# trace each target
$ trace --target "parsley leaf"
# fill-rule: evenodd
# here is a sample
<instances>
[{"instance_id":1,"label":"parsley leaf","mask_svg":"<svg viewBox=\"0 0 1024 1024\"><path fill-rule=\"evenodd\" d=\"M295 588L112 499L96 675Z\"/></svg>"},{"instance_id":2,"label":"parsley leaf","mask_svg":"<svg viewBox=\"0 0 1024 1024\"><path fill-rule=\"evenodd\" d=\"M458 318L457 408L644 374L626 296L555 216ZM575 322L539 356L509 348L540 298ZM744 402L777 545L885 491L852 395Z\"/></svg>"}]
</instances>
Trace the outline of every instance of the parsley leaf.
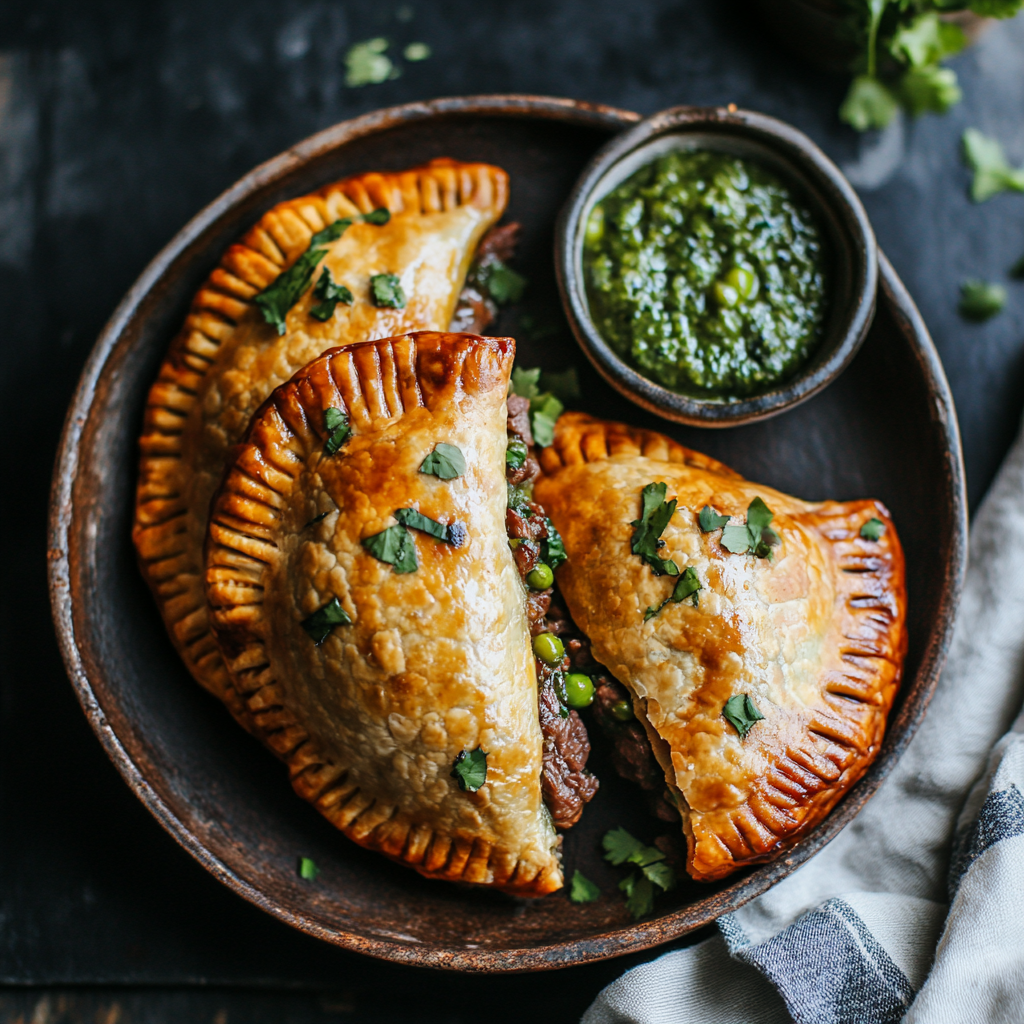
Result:
<instances>
[{"instance_id":1,"label":"parsley leaf","mask_svg":"<svg viewBox=\"0 0 1024 1024\"><path fill-rule=\"evenodd\" d=\"M580 871L576 870L571 880L570 900L575 903L586 903L593 902L600 898L601 892L598 886L585 877Z\"/></svg>"},{"instance_id":2,"label":"parsley leaf","mask_svg":"<svg viewBox=\"0 0 1024 1024\"><path fill-rule=\"evenodd\" d=\"M1007 161L1001 145L997 140L987 137L975 128L969 128L964 132L962 140L965 160L974 173L971 194L972 199L979 204L1008 189L1024 192L1024 168L1014 170Z\"/></svg>"},{"instance_id":3,"label":"parsley leaf","mask_svg":"<svg viewBox=\"0 0 1024 1024\"><path fill-rule=\"evenodd\" d=\"M712 508L706 505L700 512L698 517L698 521L701 531L706 533L727 526L730 517L719 514Z\"/></svg>"},{"instance_id":4,"label":"parsley leaf","mask_svg":"<svg viewBox=\"0 0 1024 1024\"><path fill-rule=\"evenodd\" d=\"M401 309L406 306L406 298L397 275L384 273L371 276L370 283L371 297L374 305L378 307Z\"/></svg>"},{"instance_id":5,"label":"parsley leaf","mask_svg":"<svg viewBox=\"0 0 1024 1024\"><path fill-rule=\"evenodd\" d=\"M839 111L840 118L858 131L883 128L889 124L898 109L898 102L890 89L871 75L863 74L854 78Z\"/></svg>"},{"instance_id":6,"label":"parsley leaf","mask_svg":"<svg viewBox=\"0 0 1024 1024\"><path fill-rule=\"evenodd\" d=\"M455 479L465 473L466 467L465 459L459 447L442 442L437 444L431 453L427 455L420 466L420 472L426 474L435 476L443 480Z\"/></svg>"},{"instance_id":7,"label":"parsley leaf","mask_svg":"<svg viewBox=\"0 0 1024 1024\"><path fill-rule=\"evenodd\" d=\"M982 322L1001 312L1007 301L1007 290L1001 285L979 280L966 280L960 286L961 296L958 308L962 316L973 321Z\"/></svg>"},{"instance_id":8,"label":"parsley leaf","mask_svg":"<svg viewBox=\"0 0 1024 1024\"><path fill-rule=\"evenodd\" d=\"M545 516L545 524L549 535L541 541L541 560L553 570L557 568L567 560L567 555L562 537L550 519Z\"/></svg>"},{"instance_id":9,"label":"parsley leaf","mask_svg":"<svg viewBox=\"0 0 1024 1024\"><path fill-rule=\"evenodd\" d=\"M310 315L316 319L325 322L333 316L337 303L350 304L354 301L351 291L343 285L336 284L333 280L329 267L325 267L314 287L313 295L321 301L310 308Z\"/></svg>"},{"instance_id":10,"label":"parsley leaf","mask_svg":"<svg viewBox=\"0 0 1024 1024\"><path fill-rule=\"evenodd\" d=\"M333 597L330 601L307 618L301 624L313 641L315 646L320 646L327 638L336 626L351 624L351 619L340 603L337 597Z\"/></svg>"},{"instance_id":11,"label":"parsley leaf","mask_svg":"<svg viewBox=\"0 0 1024 1024\"><path fill-rule=\"evenodd\" d=\"M679 576L679 569L673 561L661 559L657 554L660 538L676 509L676 499L666 503L667 486L664 482L648 484L641 492L642 504L641 518L631 522L634 530L631 542L632 553L639 555L651 568L656 576L666 575Z\"/></svg>"},{"instance_id":12,"label":"parsley leaf","mask_svg":"<svg viewBox=\"0 0 1024 1024\"><path fill-rule=\"evenodd\" d=\"M657 615L669 602L678 603L690 596L694 607L699 607L699 600L698 591L703 588L695 569L691 566L687 566L679 577L671 595L655 608L650 606L645 613L644 618L645 622Z\"/></svg>"},{"instance_id":13,"label":"parsley leaf","mask_svg":"<svg viewBox=\"0 0 1024 1024\"><path fill-rule=\"evenodd\" d=\"M361 216L363 222L379 226L385 225L390 221L391 215L388 207L379 207L368 213Z\"/></svg>"},{"instance_id":14,"label":"parsley leaf","mask_svg":"<svg viewBox=\"0 0 1024 1024\"><path fill-rule=\"evenodd\" d=\"M527 285L527 279L496 258L480 266L477 271L477 278L486 289L496 304L500 306L519 301Z\"/></svg>"},{"instance_id":15,"label":"parsley leaf","mask_svg":"<svg viewBox=\"0 0 1024 1024\"><path fill-rule=\"evenodd\" d=\"M465 542L467 534L465 525L460 522L444 524L434 520L411 508L402 508L395 511L394 515L402 526L419 530L427 534L450 544L454 547L461 547Z\"/></svg>"},{"instance_id":16,"label":"parsley leaf","mask_svg":"<svg viewBox=\"0 0 1024 1024\"><path fill-rule=\"evenodd\" d=\"M756 722L764 719L749 695L744 694L731 696L724 705L722 714L736 729L742 739L744 738Z\"/></svg>"},{"instance_id":17,"label":"parsley leaf","mask_svg":"<svg viewBox=\"0 0 1024 1024\"><path fill-rule=\"evenodd\" d=\"M485 784L487 771L487 753L478 747L470 752L463 751L456 757L451 776L457 780L459 787L462 791L476 792Z\"/></svg>"},{"instance_id":18,"label":"parsley leaf","mask_svg":"<svg viewBox=\"0 0 1024 1024\"><path fill-rule=\"evenodd\" d=\"M602 846L605 852L605 859L614 865L618 866L628 862L636 855L645 848L643 844L624 829L620 827L606 833L602 840Z\"/></svg>"},{"instance_id":19,"label":"parsley leaf","mask_svg":"<svg viewBox=\"0 0 1024 1024\"><path fill-rule=\"evenodd\" d=\"M635 919L638 920L653 911L654 889L652 881L644 875L638 875L633 873L619 883L619 889L625 893L627 898L626 902L627 908Z\"/></svg>"},{"instance_id":20,"label":"parsley leaf","mask_svg":"<svg viewBox=\"0 0 1024 1024\"><path fill-rule=\"evenodd\" d=\"M324 422L327 435L324 444L324 454L328 456L334 456L349 436L351 432L347 415L337 408L331 407L324 412Z\"/></svg>"},{"instance_id":21,"label":"parsley leaf","mask_svg":"<svg viewBox=\"0 0 1024 1024\"><path fill-rule=\"evenodd\" d=\"M393 565L395 574L411 573L418 568L414 542L408 530L402 525L395 525L362 540L363 545L369 553L379 560Z\"/></svg>"},{"instance_id":22,"label":"parsley leaf","mask_svg":"<svg viewBox=\"0 0 1024 1024\"><path fill-rule=\"evenodd\" d=\"M310 881L314 881L320 873L320 870L312 859L305 857L300 857L298 860L297 870L298 874L303 880Z\"/></svg>"},{"instance_id":23,"label":"parsley leaf","mask_svg":"<svg viewBox=\"0 0 1024 1024\"><path fill-rule=\"evenodd\" d=\"M884 532L884 525L882 521L876 517L872 517L861 526L859 533L861 537L871 541L878 541Z\"/></svg>"},{"instance_id":24,"label":"parsley leaf","mask_svg":"<svg viewBox=\"0 0 1024 1024\"><path fill-rule=\"evenodd\" d=\"M505 456L506 465L513 470L519 470L524 464L528 455L528 446L521 440L517 438L513 438L508 440Z\"/></svg>"},{"instance_id":25,"label":"parsley leaf","mask_svg":"<svg viewBox=\"0 0 1024 1024\"><path fill-rule=\"evenodd\" d=\"M751 553L758 557L772 559L772 548L780 543L780 537L769 525L775 516L760 497L755 497L748 507L746 524L740 526L731 524L724 527L721 540L722 547L734 554Z\"/></svg>"}]
</instances>

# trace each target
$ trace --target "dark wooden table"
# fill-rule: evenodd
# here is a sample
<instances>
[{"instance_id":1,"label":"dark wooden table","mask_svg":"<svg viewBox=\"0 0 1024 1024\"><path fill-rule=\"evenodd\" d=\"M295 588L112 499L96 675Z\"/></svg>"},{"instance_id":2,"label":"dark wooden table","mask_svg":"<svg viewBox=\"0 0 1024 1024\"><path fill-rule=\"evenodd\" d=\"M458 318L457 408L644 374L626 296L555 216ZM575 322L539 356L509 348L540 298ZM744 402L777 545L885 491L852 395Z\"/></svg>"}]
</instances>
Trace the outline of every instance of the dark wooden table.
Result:
<instances>
[{"instance_id":1,"label":"dark wooden table","mask_svg":"<svg viewBox=\"0 0 1024 1024\"><path fill-rule=\"evenodd\" d=\"M508 91L567 95L648 112L676 103L735 103L782 117L809 133L845 168L863 196L880 241L916 299L943 356L958 406L972 503L980 500L1016 430L1024 398L1024 284L1006 281L1007 267L1024 253L1024 196L1002 196L979 208L969 203L957 139L969 124L1002 138L1014 163L1024 162L1024 19L995 27L975 49L954 60L966 100L949 115L900 125L881 136L859 138L835 119L844 84L810 70L780 50L743 4L718 0L512 0L484 5L477 0L204 0L30 0L10 0L0 8L0 365L8 469L2 487L3 582L0 597L0 1021L193 1022L519 1022L525 1010L555 1024L575 1020L604 984L642 957L551 974L504 978L462 977L401 968L349 955L296 933L230 894L179 849L129 793L95 741L66 680L51 629L44 573L47 492L55 445L78 373L104 320L147 261L191 215L249 168L315 130L373 108L437 95ZM402 76L379 85L345 87L344 54L353 41L389 36ZM970 275L1007 282L1008 310L984 326L967 324L956 315L957 284ZM407 63L397 56L413 40L430 44L429 60Z\"/></svg>"}]
</instances>

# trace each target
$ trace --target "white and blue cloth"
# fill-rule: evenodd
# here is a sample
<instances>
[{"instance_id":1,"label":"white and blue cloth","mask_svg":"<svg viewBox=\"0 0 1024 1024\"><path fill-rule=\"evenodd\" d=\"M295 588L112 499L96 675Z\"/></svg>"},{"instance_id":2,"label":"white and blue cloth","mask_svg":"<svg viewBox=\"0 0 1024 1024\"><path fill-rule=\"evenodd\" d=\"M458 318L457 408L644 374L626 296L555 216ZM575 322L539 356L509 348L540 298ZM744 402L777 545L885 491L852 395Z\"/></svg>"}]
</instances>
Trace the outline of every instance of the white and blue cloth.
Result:
<instances>
[{"instance_id":1,"label":"white and blue cloth","mask_svg":"<svg viewBox=\"0 0 1024 1024\"><path fill-rule=\"evenodd\" d=\"M1024 435L1018 438L974 521L970 541L971 562L948 662L926 716L899 764L858 817L821 853L767 893L719 921L719 936L633 969L605 989L584 1016L583 1024L976 1024L1024 1023L1024 655Z\"/></svg>"}]
</instances>

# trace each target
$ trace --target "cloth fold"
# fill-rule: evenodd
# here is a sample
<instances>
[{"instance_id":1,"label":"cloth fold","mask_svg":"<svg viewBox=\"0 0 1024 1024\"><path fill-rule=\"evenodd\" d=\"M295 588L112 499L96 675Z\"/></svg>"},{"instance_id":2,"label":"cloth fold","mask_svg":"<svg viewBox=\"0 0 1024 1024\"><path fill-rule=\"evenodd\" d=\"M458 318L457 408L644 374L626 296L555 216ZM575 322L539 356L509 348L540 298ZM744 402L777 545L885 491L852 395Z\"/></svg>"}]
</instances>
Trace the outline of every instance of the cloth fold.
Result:
<instances>
[{"instance_id":1,"label":"cloth fold","mask_svg":"<svg viewBox=\"0 0 1024 1024\"><path fill-rule=\"evenodd\" d=\"M1024 714L1017 718L1024 695L1024 436L1020 434L975 518L970 537L970 565L948 661L924 721L893 772L857 818L824 850L777 886L719 922L721 936L633 969L606 988L583 1017L583 1024L709 1024L720 1021L796 1021L800 1024L998 1024L1024 1021L1024 812Z\"/></svg>"}]
</instances>

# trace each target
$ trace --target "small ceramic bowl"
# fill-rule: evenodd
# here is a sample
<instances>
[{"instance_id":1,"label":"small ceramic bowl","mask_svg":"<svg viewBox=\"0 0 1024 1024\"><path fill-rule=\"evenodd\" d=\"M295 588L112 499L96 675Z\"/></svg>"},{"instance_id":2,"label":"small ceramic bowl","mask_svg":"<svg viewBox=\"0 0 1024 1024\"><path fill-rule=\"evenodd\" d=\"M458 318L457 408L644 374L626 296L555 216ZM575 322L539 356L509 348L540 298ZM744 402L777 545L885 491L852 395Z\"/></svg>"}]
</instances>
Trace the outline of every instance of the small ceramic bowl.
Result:
<instances>
[{"instance_id":1,"label":"small ceramic bowl","mask_svg":"<svg viewBox=\"0 0 1024 1024\"><path fill-rule=\"evenodd\" d=\"M876 242L868 218L855 192L838 169L810 139L785 123L761 114L737 109L678 107L651 116L616 137L596 154L583 172L560 215L556 231L556 269L563 302L577 340L598 371L615 388L638 405L668 419L697 426L718 427L732 426L773 416L813 396L836 378L850 363L867 334L874 315L878 269ZM584 228L592 207L625 179L660 155L674 149L710 149L756 160L792 184L811 208L827 238L828 305L822 340L806 364L794 375L769 390L742 398L699 397L674 391L643 375L612 348L591 319L582 266Z\"/></svg>"}]
</instances>

